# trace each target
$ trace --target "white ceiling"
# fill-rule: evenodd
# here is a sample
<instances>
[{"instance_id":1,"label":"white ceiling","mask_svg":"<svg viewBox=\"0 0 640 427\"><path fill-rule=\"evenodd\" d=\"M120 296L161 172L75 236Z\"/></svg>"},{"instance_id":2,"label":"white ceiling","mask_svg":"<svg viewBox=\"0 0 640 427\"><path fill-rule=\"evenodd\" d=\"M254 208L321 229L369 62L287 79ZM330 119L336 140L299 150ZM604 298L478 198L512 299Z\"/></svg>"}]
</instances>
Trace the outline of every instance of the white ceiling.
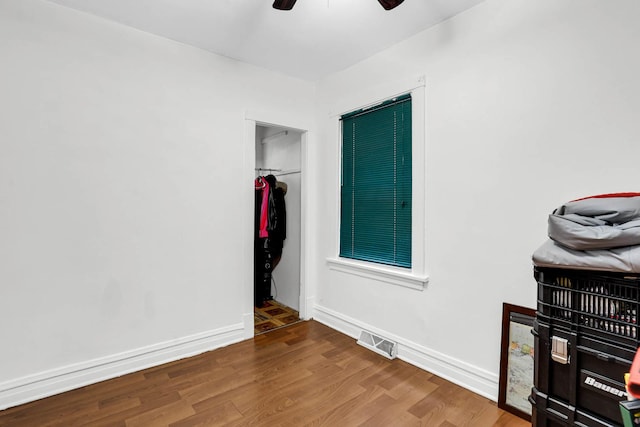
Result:
<instances>
[{"instance_id":1,"label":"white ceiling","mask_svg":"<svg viewBox=\"0 0 640 427\"><path fill-rule=\"evenodd\" d=\"M49 0L56 3L106 18L135 28L242 61L306 80L315 81L333 72L344 69L402 40L474 6L484 0L407 0L394 10L385 11L376 0L298 0L292 11L280 11L272 8L272 0Z\"/></svg>"}]
</instances>

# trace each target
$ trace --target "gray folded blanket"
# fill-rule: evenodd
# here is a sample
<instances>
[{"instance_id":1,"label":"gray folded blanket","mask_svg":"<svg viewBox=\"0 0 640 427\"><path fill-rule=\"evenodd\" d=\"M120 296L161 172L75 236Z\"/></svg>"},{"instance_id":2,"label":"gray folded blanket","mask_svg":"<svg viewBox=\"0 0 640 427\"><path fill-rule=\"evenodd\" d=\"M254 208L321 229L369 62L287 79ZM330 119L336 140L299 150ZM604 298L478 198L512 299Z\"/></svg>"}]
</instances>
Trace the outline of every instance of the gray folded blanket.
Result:
<instances>
[{"instance_id":1,"label":"gray folded blanket","mask_svg":"<svg viewBox=\"0 0 640 427\"><path fill-rule=\"evenodd\" d=\"M640 244L640 196L633 197L601 197L578 200L567 203L559 207L548 217L548 234L551 239L563 246L576 250L606 249Z\"/></svg>"},{"instance_id":2,"label":"gray folded blanket","mask_svg":"<svg viewBox=\"0 0 640 427\"><path fill-rule=\"evenodd\" d=\"M534 252L533 257L534 264L540 266L559 266L568 268L628 272L640 272L640 193L617 193L590 197L569 202L552 211L548 219L548 235L550 239Z\"/></svg>"}]
</instances>

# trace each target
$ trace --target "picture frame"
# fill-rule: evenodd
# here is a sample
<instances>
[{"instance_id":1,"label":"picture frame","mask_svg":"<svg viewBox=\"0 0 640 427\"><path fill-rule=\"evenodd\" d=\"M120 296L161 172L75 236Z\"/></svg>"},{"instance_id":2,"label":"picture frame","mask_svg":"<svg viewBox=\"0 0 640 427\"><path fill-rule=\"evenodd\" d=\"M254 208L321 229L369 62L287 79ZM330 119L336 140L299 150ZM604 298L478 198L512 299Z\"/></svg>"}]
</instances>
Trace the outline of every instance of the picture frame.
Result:
<instances>
[{"instance_id":1,"label":"picture frame","mask_svg":"<svg viewBox=\"0 0 640 427\"><path fill-rule=\"evenodd\" d=\"M533 309L507 303L503 303L499 385L498 407L531 422L532 407L528 399L534 383L534 361L535 355L534 336L531 332L535 318L535 310Z\"/></svg>"}]
</instances>

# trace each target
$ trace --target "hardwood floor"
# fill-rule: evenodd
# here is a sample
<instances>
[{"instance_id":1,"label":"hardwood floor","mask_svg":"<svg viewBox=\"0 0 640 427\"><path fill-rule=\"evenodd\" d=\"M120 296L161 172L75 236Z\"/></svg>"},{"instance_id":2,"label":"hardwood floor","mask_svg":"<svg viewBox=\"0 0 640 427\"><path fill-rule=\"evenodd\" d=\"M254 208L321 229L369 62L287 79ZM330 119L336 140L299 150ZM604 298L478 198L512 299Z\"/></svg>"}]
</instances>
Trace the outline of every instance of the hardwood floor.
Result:
<instances>
[{"instance_id":1,"label":"hardwood floor","mask_svg":"<svg viewBox=\"0 0 640 427\"><path fill-rule=\"evenodd\" d=\"M300 323L258 336L253 339L190 358L124 376L0 412L0 426L288 426L428 426L441 427L472 426L476 427L491 426L513 427L528 426L527 422L499 409L493 402L397 359L390 361L356 344L353 339L314 321Z\"/></svg>"}]
</instances>

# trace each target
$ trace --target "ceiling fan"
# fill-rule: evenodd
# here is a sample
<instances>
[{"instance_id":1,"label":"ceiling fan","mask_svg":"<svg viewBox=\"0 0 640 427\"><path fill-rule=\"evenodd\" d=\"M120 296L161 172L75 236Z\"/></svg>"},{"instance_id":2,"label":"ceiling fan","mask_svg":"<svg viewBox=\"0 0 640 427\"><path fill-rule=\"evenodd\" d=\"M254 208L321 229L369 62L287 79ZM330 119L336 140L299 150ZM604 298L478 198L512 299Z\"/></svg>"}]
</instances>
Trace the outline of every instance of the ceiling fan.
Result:
<instances>
[{"instance_id":1,"label":"ceiling fan","mask_svg":"<svg viewBox=\"0 0 640 427\"><path fill-rule=\"evenodd\" d=\"M273 8L280 10L291 10L295 4L297 0L275 0L273 4ZM377 0L382 6L385 10L389 10L393 9L402 3L405 0Z\"/></svg>"}]
</instances>

